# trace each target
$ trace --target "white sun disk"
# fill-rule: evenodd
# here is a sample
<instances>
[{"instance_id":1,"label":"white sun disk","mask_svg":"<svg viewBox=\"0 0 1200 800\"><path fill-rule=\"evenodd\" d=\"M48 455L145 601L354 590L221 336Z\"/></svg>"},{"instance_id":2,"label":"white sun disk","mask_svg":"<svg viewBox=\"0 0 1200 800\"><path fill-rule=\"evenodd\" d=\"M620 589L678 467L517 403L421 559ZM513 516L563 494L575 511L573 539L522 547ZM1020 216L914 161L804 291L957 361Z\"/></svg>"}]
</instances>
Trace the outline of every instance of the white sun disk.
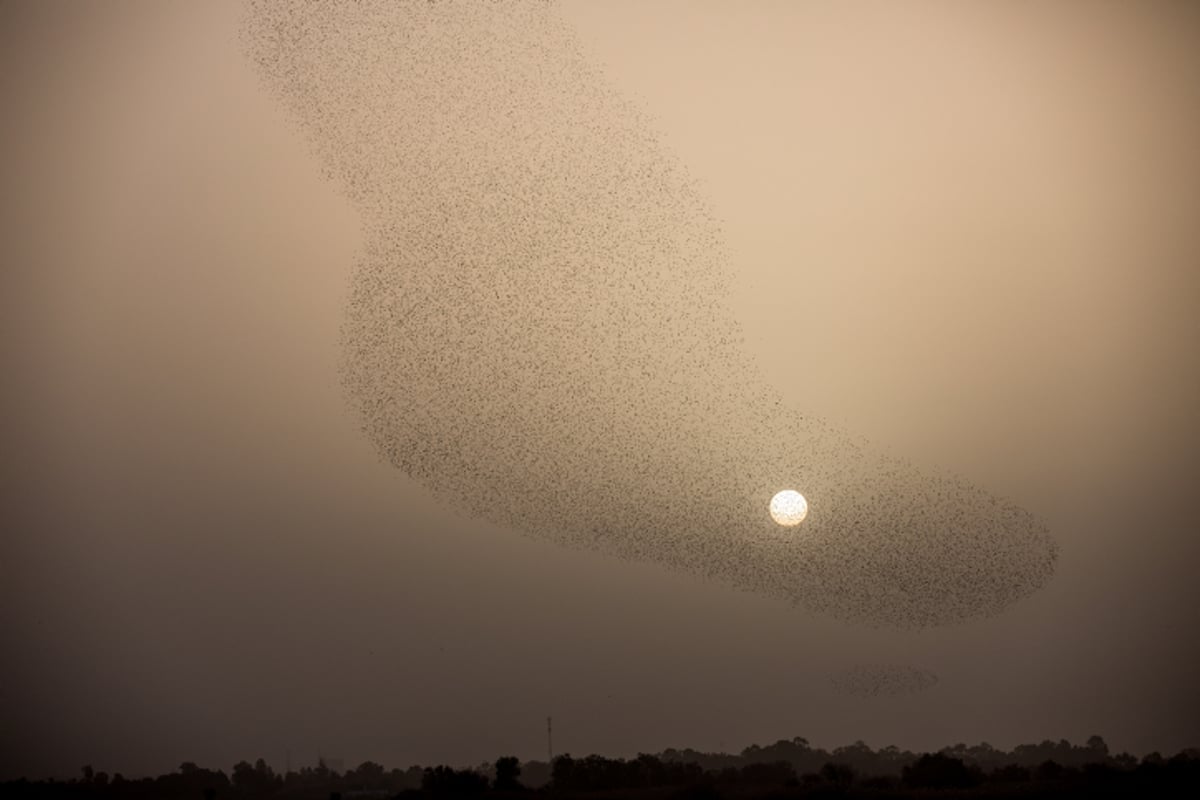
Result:
<instances>
[{"instance_id":1,"label":"white sun disk","mask_svg":"<svg viewBox=\"0 0 1200 800\"><path fill-rule=\"evenodd\" d=\"M796 491L788 489L780 491L773 496L769 505L770 516L781 526L794 526L800 524L806 516L808 511L808 504L803 495Z\"/></svg>"}]
</instances>

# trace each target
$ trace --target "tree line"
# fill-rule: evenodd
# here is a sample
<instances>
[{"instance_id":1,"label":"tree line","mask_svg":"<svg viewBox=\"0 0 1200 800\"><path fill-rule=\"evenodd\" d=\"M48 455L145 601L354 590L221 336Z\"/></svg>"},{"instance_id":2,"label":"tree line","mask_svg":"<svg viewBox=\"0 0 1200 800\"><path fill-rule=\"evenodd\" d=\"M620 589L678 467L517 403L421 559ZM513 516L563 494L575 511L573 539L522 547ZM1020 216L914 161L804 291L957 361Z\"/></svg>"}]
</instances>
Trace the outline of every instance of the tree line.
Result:
<instances>
[{"instance_id":1,"label":"tree line","mask_svg":"<svg viewBox=\"0 0 1200 800\"><path fill-rule=\"evenodd\" d=\"M615 797L713 800L766 797L778 800L789 797L888 797L933 796L1027 797L1099 794L1129 796L1200 796L1200 750L1191 748L1167 758L1156 752L1139 758L1127 753L1112 754L1102 738L1094 735L1082 746L1064 740L1020 745L1008 752L990 746L957 744L933 753L916 753L890 746L876 751L861 741L829 751L812 747L803 737L747 748L736 754L669 749L658 754L642 754L630 759L562 754L551 762L521 761L511 755L471 768L413 766L389 769L371 760L341 772L323 764L279 773L263 760L237 762L228 773L187 762L166 775L131 779L84 766L76 779L35 781L21 779L0 784L0 796L17 799L100 798L107 800L259 800L353 800L360 797L408 799L521 795L532 800Z\"/></svg>"}]
</instances>

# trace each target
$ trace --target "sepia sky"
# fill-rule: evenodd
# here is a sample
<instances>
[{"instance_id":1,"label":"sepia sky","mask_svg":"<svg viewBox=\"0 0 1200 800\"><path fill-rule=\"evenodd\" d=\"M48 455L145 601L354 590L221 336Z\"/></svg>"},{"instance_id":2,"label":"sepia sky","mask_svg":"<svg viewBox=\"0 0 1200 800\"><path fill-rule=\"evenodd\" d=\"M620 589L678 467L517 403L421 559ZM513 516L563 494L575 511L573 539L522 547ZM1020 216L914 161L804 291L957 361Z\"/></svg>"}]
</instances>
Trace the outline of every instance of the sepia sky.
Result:
<instances>
[{"instance_id":1,"label":"sepia sky","mask_svg":"<svg viewBox=\"0 0 1200 800\"><path fill-rule=\"evenodd\" d=\"M3 363L0 574L0 777L74 775L82 764L131 776L169 771L185 760L227 769L242 758L311 765L319 755L395 766L546 757L545 717L554 716L556 752L624 756L673 746L731 750L799 735L826 748L855 741L912 748L1104 736L1115 750L1170 751L1197 744L1200 515L1194 502L1200 465L1200 14L1184 3L561 2L556 7L610 87L647 115L662 143L696 178L722 227L736 280L729 302L748 340L746 353L789 404L927 467L949 470L1039 515L1061 549L1047 586L988 619L911 631L857 625L685 574L538 541L464 513L381 460L350 410L338 376L339 338L363 221L241 51L237 3L4 4L0 9L0 253L0 358ZM892 697L863 698L837 691L839 673L887 663L937 675L935 685Z\"/></svg>"}]
</instances>

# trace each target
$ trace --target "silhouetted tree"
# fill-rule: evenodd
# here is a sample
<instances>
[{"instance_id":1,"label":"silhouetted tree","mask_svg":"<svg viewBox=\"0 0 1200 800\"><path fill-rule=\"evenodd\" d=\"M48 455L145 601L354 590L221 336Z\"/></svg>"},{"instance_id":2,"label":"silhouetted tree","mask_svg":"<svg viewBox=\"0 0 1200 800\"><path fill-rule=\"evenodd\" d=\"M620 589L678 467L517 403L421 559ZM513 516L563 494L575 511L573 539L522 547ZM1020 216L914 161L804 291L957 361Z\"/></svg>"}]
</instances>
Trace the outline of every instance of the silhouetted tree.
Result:
<instances>
[{"instance_id":1,"label":"silhouetted tree","mask_svg":"<svg viewBox=\"0 0 1200 800\"><path fill-rule=\"evenodd\" d=\"M859 772L873 772L878 757L864 741L858 740L851 745L835 748L832 752L832 763L847 765Z\"/></svg>"},{"instance_id":2,"label":"silhouetted tree","mask_svg":"<svg viewBox=\"0 0 1200 800\"><path fill-rule=\"evenodd\" d=\"M902 779L907 786L918 788L968 788L980 782L981 776L965 764L963 760L940 753L922 755L914 763L903 768Z\"/></svg>"},{"instance_id":3,"label":"silhouetted tree","mask_svg":"<svg viewBox=\"0 0 1200 800\"><path fill-rule=\"evenodd\" d=\"M796 781L797 777L794 769L788 762L777 762L765 764L761 763L745 765L740 771L739 782L750 785L769 786L782 786Z\"/></svg>"},{"instance_id":4,"label":"silhouetted tree","mask_svg":"<svg viewBox=\"0 0 1200 800\"><path fill-rule=\"evenodd\" d=\"M345 785L361 790L376 790L385 788L385 771L383 766L373 761L365 761L356 768L347 772L343 777Z\"/></svg>"},{"instance_id":5,"label":"silhouetted tree","mask_svg":"<svg viewBox=\"0 0 1200 800\"><path fill-rule=\"evenodd\" d=\"M456 770L448 766L442 765L436 767L424 769L421 787L422 791L435 795L444 796L470 796L482 793L487 790L489 784L485 776L471 770Z\"/></svg>"},{"instance_id":6,"label":"silhouetted tree","mask_svg":"<svg viewBox=\"0 0 1200 800\"><path fill-rule=\"evenodd\" d=\"M819 773L820 777L828 783L843 787L848 787L853 783L855 775L854 769L848 765L830 762L823 765Z\"/></svg>"},{"instance_id":7,"label":"silhouetted tree","mask_svg":"<svg viewBox=\"0 0 1200 800\"><path fill-rule=\"evenodd\" d=\"M521 773L521 768L519 760L512 756L498 758L494 765L495 771L494 788L498 791L517 791L523 788L518 780Z\"/></svg>"},{"instance_id":8,"label":"silhouetted tree","mask_svg":"<svg viewBox=\"0 0 1200 800\"><path fill-rule=\"evenodd\" d=\"M1031 778L1031 773L1029 769L1013 764L1009 764L993 770L989 777L990 780L997 783L1021 783L1028 782Z\"/></svg>"},{"instance_id":9,"label":"silhouetted tree","mask_svg":"<svg viewBox=\"0 0 1200 800\"><path fill-rule=\"evenodd\" d=\"M239 792L253 796L264 796L279 788L282 784L282 780L276 776L271 767L267 765L264 759L259 758L252 767L247 761L241 761L234 765L232 780L234 786Z\"/></svg>"},{"instance_id":10,"label":"silhouetted tree","mask_svg":"<svg viewBox=\"0 0 1200 800\"><path fill-rule=\"evenodd\" d=\"M865 765L862 770L800 739L782 740L766 747L747 747L743 755L707 754L692 750L673 750L657 755L643 753L630 760L591 755L579 760L563 755L553 762L553 787L561 799L614 797L641 800L717 800L718 789L736 800L793 797L793 786L806 798L931 796L950 797L1024 798L1105 796L1136 798L1200 796L1200 750L1188 749L1168 758L1156 752L1139 760L1126 753L1111 755L1101 737L1091 737L1084 746L1048 740L1005 752L984 743L972 746L960 743L937 753L919 756L890 746L874 752L861 741L833 752ZM83 767L79 778L65 781L0 781L0 796L7 800L215 800L219 797L249 800L315 800L366 793L406 800L479 796L491 786L499 792L514 791L529 783L530 767L545 774L552 768L543 761L522 765L511 755L471 771L444 767L387 770L370 760L340 776L320 765L277 776L264 760L238 762L231 776L184 761L177 771L154 778L128 779ZM825 760L805 772L802 784L796 780L795 763L807 763L817 756Z\"/></svg>"}]
</instances>

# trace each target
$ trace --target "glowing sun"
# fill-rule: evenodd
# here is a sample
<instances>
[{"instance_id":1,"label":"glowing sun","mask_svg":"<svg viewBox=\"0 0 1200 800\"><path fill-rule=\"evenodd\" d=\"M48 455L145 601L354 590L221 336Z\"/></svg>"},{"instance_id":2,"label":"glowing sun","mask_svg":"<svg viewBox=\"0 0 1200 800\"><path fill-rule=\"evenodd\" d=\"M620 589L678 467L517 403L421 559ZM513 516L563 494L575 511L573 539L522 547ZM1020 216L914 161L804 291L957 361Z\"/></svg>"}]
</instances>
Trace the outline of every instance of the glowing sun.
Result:
<instances>
[{"instance_id":1,"label":"glowing sun","mask_svg":"<svg viewBox=\"0 0 1200 800\"><path fill-rule=\"evenodd\" d=\"M808 504L803 495L796 491L790 489L781 491L774 495L770 501L769 508L770 513L775 522L783 526L794 526L803 521L808 512Z\"/></svg>"}]
</instances>

